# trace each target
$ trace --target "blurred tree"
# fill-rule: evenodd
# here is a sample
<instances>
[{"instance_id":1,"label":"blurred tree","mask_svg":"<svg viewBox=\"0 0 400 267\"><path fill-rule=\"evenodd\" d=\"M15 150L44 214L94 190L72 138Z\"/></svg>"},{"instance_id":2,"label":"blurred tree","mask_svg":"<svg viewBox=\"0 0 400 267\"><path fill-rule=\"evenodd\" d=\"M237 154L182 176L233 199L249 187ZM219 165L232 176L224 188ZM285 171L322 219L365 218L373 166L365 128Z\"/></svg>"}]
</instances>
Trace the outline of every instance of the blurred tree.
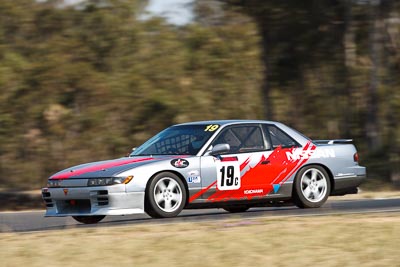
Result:
<instances>
[{"instance_id":1,"label":"blurred tree","mask_svg":"<svg viewBox=\"0 0 400 267\"><path fill-rule=\"evenodd\" d=\"M0 2L0 130L0 181L2 185L22 188L43 186L47 176L58 170L75 164L125 155L131 148L140 144L158 131L172 124L193 120L231 118L254 118L260 116L259 90L262 64L259 60L258 36L254 24L245 16L238 14L246 22L243 26L227 14L223 16L224 24L214 28L195 24L180 28L166 24L164 20L156 18L146 21L137 20L135 16L143 4L142 0L119 0L85 1L77 6L63 6L61 1L42 2L21 0L13 2Z\"/></svg>"},{"instance_id":2,"label":"blurred tree","mask_svg":"<svg viewBox=\"0 0 400 267\"><path fill-rule=\"evenodd\" d=\"M399 23L398 19L399 5L396 1L364 0L300 1L265 1L243 0L224 0L228 8L238 9L255 19L262 39L264 70L263 100L264 106L264 117L286 121L313 136L324 136L333 138L345 135L354 137L362 154L367 156L365 163L369 168L370 176L386 179L391 176L393 181L399 179L399 170L385 159L392 158L391 162L398 162L399 148L400 141L393 136L398 128L393 122L400 119L398 106L386 103L398 103L399 86L398 71L399 60L394 56L400 50L394 45L398 39Z\"/></svg>"},{"instance_id":3,"label":"blurred tree","mask_svg":"<svg viewBox=\"0 0 400 267\"><path fill-rule=\"evenodd\" d=\"M193 23L180 27L169 25L161 17L144 21L136 19L144 4L145 0L87 0L76 6L65 6L59 1L18 0L0 2L0 181L4 187L41 187L49 174L61 169L79 163L121 156L163 128L175 123L197 120L242 118L251 119L263 118L284 121L314 138L332 138L353 137L371 176L400 183L400 89L400 14L400 3L396 1L347 0L307 1L204 0L195 2L196 19Z\"/></svg>"}]
</instances>

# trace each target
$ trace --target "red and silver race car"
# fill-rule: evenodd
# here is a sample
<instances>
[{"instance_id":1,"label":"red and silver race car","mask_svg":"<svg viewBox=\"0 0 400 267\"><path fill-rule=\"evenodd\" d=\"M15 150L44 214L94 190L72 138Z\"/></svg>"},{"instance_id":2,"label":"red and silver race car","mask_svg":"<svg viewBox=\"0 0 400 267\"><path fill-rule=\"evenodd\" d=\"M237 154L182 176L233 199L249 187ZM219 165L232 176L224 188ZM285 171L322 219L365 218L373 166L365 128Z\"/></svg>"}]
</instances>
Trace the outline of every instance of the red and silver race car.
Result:
<instances>
[{"instance_id":1,"label":"red and silver race car","mask_svg":"<svg viewBox=\"0 0 400 267\"><path fill-rule=\"evenodd\" d=\"M237 120L209 121L187 123L172 126L159 133L137 148L127 157L75 166L56 173L49 178L47 187L42 189L42 195L47 207L46 216L71 216L81 223L96 223L108 215L125 215L145 212L154 218L171 217L176 216L185 208L202 208L219 207L231 212L242 212L254 206L279 205L286 202L291 202L301 208L314 208L322 206L330 195L342 195L357 192L357 188L366 176L366 168L358 165L358 153L350 140L311 140L295 130L281 123L269 121Z\"/></svg>"}]
</instances>

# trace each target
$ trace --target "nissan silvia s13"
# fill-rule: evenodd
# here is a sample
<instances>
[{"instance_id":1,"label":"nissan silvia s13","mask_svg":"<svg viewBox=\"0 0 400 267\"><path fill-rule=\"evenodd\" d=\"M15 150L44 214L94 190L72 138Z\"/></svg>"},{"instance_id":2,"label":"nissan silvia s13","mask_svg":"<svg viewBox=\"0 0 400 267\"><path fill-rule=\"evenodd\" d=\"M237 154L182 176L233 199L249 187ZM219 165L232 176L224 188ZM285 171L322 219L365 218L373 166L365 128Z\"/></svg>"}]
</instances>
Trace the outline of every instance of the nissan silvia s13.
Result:
<instances>
[{"instance_id":1,"label":"nissan silvia s13","mask_svg":"<svg viewBox=\"0 0 400 267\"><path fill-rule=\"evenodd\" d=\"M117 159L84 164L69 168L52 175L48 180L47 187L42 189L42 194L47 210L45 216L71 216L80 223L97 223L108 215L123 215L145 213L155 218L172 217L176 216L185 208L222 208L230 212L243 212L252 207L261 206L281 205L286 202L293 203L300 208L317 208L324 204L328 196L357 193L357 188L366 176L366 167L359 166L357 151L351 140L323 140L313 141L295 130L279 122L247 120L230 120L228 121L209 121L186 123L172 126L162 131L134 150L129 156Z\"/></svg>"}]
</instances>

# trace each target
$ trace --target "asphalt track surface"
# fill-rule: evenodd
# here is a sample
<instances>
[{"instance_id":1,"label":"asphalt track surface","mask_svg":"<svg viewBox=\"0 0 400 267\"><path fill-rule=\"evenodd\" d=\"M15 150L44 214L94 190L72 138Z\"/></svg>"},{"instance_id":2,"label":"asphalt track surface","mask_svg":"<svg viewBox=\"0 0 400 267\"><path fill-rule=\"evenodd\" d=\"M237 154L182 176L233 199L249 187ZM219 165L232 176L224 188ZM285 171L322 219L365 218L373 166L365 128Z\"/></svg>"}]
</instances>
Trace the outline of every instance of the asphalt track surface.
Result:
<instances>
[{"instance_id":1,"label":"asphalt track surface","mask_svg":"<svg viewBox=\"0 0 400 267\"><path fill-rule=\"evenodd\" d=\"M80 224L70 217L56 217L44 218L44 211L6 212L0 213L0 232L21 232L44 231L58 230L76 228L92 228L128 225L153 224L160 224L160 225L185 221L187 222L208 221L213 221L233 218L246 220L254 218L271 218L279 216L289 217L352 214L375 213L391 212L400 213L400 198L393 198L391 199L343 200L328 201L321 208L315 209L300 209L294 206L278 207L253 208L246 212L233 214L227 212L222 209L212 209L184 210L177 218L161 219L153 219L145 214L132 215L126 216L109 216L97 224L93 225L88 225Z\"/></svg>"}]
</instances>

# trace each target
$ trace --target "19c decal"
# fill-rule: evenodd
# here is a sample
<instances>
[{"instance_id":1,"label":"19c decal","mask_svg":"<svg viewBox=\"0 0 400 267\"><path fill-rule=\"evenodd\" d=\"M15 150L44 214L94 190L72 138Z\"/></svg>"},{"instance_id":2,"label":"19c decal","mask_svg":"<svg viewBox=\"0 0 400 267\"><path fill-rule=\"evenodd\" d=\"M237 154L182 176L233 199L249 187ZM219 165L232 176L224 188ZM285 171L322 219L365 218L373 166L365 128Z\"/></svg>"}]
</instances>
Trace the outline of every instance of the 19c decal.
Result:
<instances>
[{"instance_id":1,"label":"19c decal","mask_svg":"<svg viewBox=\"0 0 400 267\"><path fill-rule=\"evenodd\" d=\"M238 162L217 162L217 188L220 190L235 190L240 188L240 170Z\"/></svg>"},{"instance_id":2,"label":"19c decal","mask_svg":"<svg viewBox=\"0 0 400 267\"><path fill-rule=\"evenodd\" d=\"M238 177L234 177L234 166L224 166L220 169L221 175L221 187L225 186L226 183L226 186L237 186L239 183L239 179Z\"/></svg>"}]
</instances>

